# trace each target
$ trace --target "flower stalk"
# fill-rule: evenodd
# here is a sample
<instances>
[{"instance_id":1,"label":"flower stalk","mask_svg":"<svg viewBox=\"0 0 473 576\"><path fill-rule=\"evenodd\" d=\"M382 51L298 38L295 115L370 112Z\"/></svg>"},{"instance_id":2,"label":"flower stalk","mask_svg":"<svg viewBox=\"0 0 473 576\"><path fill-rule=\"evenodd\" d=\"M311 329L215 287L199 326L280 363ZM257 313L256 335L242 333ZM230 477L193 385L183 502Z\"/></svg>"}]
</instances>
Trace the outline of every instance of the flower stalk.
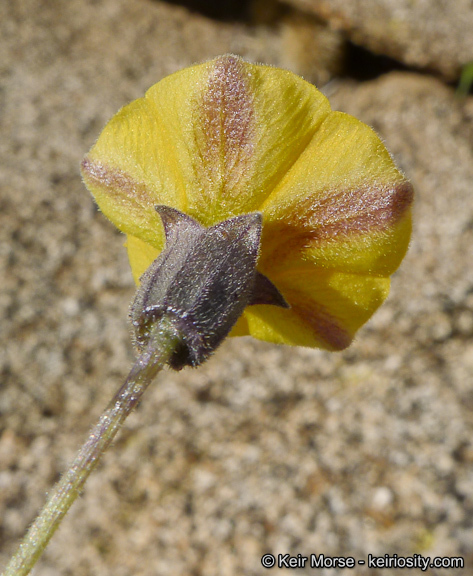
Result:
<instances>
[{"instance_id":1,"label":"flower stalk","mask_svg":"<svg viewBox=\"0 0 473 576\"><path fill-rule=\"evenodd\" d=\"M261 234L261 215L257 213L231 218L209 228L203 227L196 221L175 209L164 206L156 206L166 232L166 247L143 276L131 307L130 316L138 357L127 379L101 416L69 469L58 483L45 506L30 528L18 550L2 576L26 576L35 564L72 504L80 493L87 479L114 438L126 418L141 399L146 389L165 364L178 371L187 365L198 366L210 356L228 334L247 305L259 302L285 307L286 303L273 284L256 270Z\"/></svg>"},{"instance_id":2,"label":"flower stalk","mask_svg":"<svg viewBox=\"0 0 473 576\"><path fill-rule=\"evenodd\" d=\"M28 531L17 551L6 568L2 576L27 576L44 550L65 515L81 491L89 475L96 467L101 457L113 440L126 418L141 399L144 393L157 374L169 360L179 343L180 338L175 328L167 317L163 317L151 330L147 347L137 359L125 382L115 395L91 431L87 440L81 448L71 466L54 488L52 494L42 510Z\"/></svg>"}]
</instances>

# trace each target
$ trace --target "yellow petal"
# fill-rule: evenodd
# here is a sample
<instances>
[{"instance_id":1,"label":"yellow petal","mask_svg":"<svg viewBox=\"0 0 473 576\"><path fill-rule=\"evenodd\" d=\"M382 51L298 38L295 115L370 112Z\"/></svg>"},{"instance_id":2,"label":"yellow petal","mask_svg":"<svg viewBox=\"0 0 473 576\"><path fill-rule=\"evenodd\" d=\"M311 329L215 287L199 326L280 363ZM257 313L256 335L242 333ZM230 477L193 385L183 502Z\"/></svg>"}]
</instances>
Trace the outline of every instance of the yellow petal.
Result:
<instances>
[{"instance_id":1,"label":"yellow petal","mask_svg":"<svg viewBox=\"0 0 473 576\"><path fill-rule=\"evenodd\" d=\"M139 285L139 279L157 257L161 250L147 243L132 235L127 236L126 246L133 277L136 284Z\"/></svg>"},{"instance_id":2,"label":"yellow petal","mask_svg":"<svg viewBox=\"0 0 473 576\"><path fill-rule=\"evenodd\" d=\"M257 338L278 343L325 348L329 350L342 350L350 344L356 332L369 318L389 294L389 278L382 278L315 269L309 264L288 271L283 275L278 275L273 279L284 296L291 305L290 310L268 306L251 306L244 311L250 334Z\"/></svg>"},{"instance_id":3,"label":"yellow petal","mask_svg":"<svg viewBox=\"0 0 473 576\"><path fill-rule=\"evenodd\" d=\"M106 126L95 145L88 154L82 164L82 173L85 183L94 196L101 210L121 231L135 236L157 247L162 246L164 235L160 219L154 208L158 204L167 204L185 209L185 197L181 178L175 176L179 174L178 166L173 166L174 156L174 149L168 145L165 127L155 107L144 97L124 107Z\"/></svg>"},{"instance_id":4,"label":"yellow petal","mask_svg":"<svg viewBox=\"0 0 473 576\"><path fill-rule=\"evenodd\" d=\"M196 98L189 120L193 129L192 137L187 143L192 157L192 169L186 176L195 183L188 191L189 211L207 225L234 215L256 210L298 158L323 120L330 112L330 106L326 98L311 85L288 72L265 66L256 66L231 56L226 56L213 61L209 64L207 82Z\"/></svg>"},{"instance_id":5,"label":"yellow petal","mask_svg":"<svg viewBox=\"0 0 473 576\"><path fill-rule=\"evenodd\" d=\"M144 97L123 108L107 125L81 166L84 180L105 215L120 229L158 247L162 242L162 229L153 208L157 204L165 204L186 212L207 226L231 216L256 210L298 158L330 110L327 99L311 85L288 72L269 67L249 64L233 56L224 56L212 61L180 71L164 79L149 90Z\"/></svg>"},{"instance_id":6,"label":"yellow petal","mask_svg":"<svg viewBox=\"0 0 473 576\"><path fill-rule=\"evenodd\" d=\"M296 264L299 258L312 261L318 267L357 273L363 273L388 276L397 268L406 252L410 235L410 207L412 200L412 187L398 170L380 139L369 127L352 117L338 112L332 112L324 121L299 159L263 205L265 220L261 265L263 269L277 269Z\"/></svg>"}]
</instances>

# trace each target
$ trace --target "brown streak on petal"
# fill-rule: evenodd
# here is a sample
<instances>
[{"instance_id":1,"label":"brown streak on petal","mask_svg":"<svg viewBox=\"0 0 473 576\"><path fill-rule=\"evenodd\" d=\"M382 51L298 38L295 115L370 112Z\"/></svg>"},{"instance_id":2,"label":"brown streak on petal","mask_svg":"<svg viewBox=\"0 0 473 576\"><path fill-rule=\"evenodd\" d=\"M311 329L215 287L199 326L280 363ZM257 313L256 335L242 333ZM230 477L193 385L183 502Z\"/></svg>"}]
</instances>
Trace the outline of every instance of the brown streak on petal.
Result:
<instances>
[{"instance_id":1,"label":"brown streak on petal","mask_svg":"<svg viewBox=\"0 0 473 576\"><path fill-rule=\"evenodd\" d=\"M297 207L293 214L297 221L297 225L309 229L312 241L322 240L354 234L365 234L370 232L383 230L397 223L411 203L413 196L413 189L409 182L405 181L394 185L383 185L365 186L347 191L343 191L325 198L320 202L314 202L313 198L309 197L303 200Z\"/></svg>"},{"instance_id":2,"label":"brown streak on petal","mask_svg":"<svg viewBox=\"0 0 473 576\"><path fill-rule=\"evenodd\" d=\"M117 169L110 168L99 162L94 162L86 157L81 164L82 172L85 179L92 184L105 189L109 198L122 202L126 200L134 202L142 207L148 208L154 211L156 201L149 192L145 184L141 182L138 182L126 173Z\"/></svg>"},{"instance_id":3,"label":"brown streak on petal","mask_svg":"<svg viewBox=\"0 0 473 576\"><path fill-rule=\"evenodd\" d=\"M293 297L288 293L288 299L291 305L292 311L302 320L304 324L308 324L322 342L326 342L333 350L342 350L348 347L352 341L352 336L345 331L339 324L338 321L321 306L311 302L303 302L299 293Z\"/></svg>"},{"instance_id":4,"label":"brown streak on petal","mask_svg":"<svg viewBox=\"0 0 473 576\"><path fill-rule=\"evenodd\" d=\"M331 241L343 241L358 236L384 231L392 227L403 217L413 200L413 188L409 182L404 181L391 185L383 184L359 187L325 196L322 201L309 196L298 203L283 219L268 226L271 230L271 237L281 237L281 242L278 246L279 258L290 251L298 252L308 247L315 247L320 243Z\"/></svg>"},{"instance_id":5,"label":"brown streak on petal","mask_svg":"<svg viewBox=\"0 0 473 576\"><path fill-rule=\"evenodd\" d=\"M303 229L291 226L284 222L274 222L266 224L263 228L262 243L260 262L264 269L264 263L269 260L271 267L274 263L274 257L279 262L285 261L286 256L298 257L303 248L308 247L309 241L308 234Z\"/></svg>"},{"instance_id":6,"label":"brown streak on petal","mask_svg":"<svg viewBox=\"0 0 473 576\"><path fill-rule=\"evenodd\" d=\"M253 100L242 62L236 56L224 56L216 61L210 74L203 98L196 111L196 117L200 119L196 134L198 147L201 153L202 168L207 181L211 181L220 172L225 180L221 184L221 192L230 192L231 190L251 161L254 147L255 124Z\"/></svg>"}]
</instances>

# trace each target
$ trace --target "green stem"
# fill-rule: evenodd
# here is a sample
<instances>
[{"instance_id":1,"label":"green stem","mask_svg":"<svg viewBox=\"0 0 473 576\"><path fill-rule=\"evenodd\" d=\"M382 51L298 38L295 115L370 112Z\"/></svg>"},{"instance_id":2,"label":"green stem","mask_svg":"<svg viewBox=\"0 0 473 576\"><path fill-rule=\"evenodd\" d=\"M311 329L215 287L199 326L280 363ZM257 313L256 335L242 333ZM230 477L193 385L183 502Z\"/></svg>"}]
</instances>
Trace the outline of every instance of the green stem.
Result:
<instances>
[{"instance_id":1,"label":"green stem","mask_svg":"<svg viewBox=\"0 0 473 576\"><path fill-rule=\"evenodd\" d=\"M5 570L2 576L26 576L30 571L40 556L68 510L81 491L87 478L97 465L101 456L110 444L128 415L140 400L143 394L156 375L168 361L180 338L168 320L164 319L153 329L147 349L137 359L127 379L110 403L91 432L87 440L80 450L70 468L57 484L43 509L30 528L21 544Z\"/></svg>"}]
</instances>

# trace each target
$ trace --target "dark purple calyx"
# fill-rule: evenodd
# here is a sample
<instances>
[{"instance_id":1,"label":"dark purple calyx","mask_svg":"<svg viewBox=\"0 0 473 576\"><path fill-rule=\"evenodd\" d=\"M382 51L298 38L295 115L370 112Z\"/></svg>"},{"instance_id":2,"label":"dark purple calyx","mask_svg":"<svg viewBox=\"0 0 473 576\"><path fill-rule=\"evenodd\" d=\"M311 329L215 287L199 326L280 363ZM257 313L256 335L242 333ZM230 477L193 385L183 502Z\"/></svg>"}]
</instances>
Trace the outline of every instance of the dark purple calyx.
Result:
<instances>
[{"instance_id":1,"label":"dark purple calyx","mask_svg":"<svg viewBox=\"0 0 473 576\"><path fill-rule=\"evenodd\" d=\"M173 323L181 338L180 344L170 360L171 367L178 370L187 365L197 366L210 356L228 334L248 304L270 304L288 308L286 300L268 278L256 270L262 227L262 217L260 213L252 213L231 218L208 228L204 227L191 217L171 207L160 205L155 207L162 220L166 239L166 247L142 276L130 313L136 346L141 352L147 346L152 327L165 316Z\"/></svg>"}]
</instances>

